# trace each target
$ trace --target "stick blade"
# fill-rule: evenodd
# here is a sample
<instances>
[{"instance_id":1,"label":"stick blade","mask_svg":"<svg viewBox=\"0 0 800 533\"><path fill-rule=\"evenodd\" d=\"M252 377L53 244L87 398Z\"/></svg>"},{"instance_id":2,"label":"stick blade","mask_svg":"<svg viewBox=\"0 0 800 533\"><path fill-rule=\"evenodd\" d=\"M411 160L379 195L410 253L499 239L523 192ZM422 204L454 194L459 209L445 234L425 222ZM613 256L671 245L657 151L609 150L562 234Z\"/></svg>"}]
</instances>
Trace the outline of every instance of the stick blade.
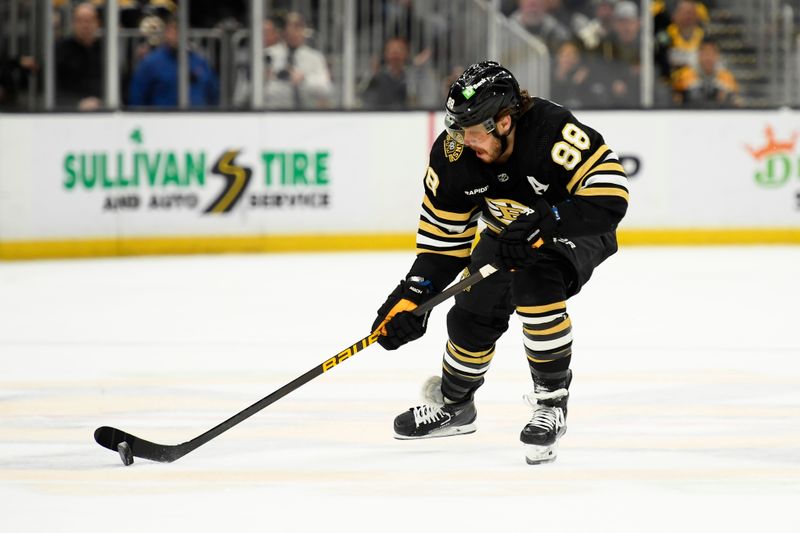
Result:
<instances>
[{"instance_id":1,"label":"stick blade","mask_svg":"<svg viewBox=\"0 0 800 533\"><path fill-rule=\"evenodd\" d=\"M176 446L156 444L139 438L124 431L108 426L103 426L96 429L94 433L94 437L96 442L103 447L120 454L118 446L122 443L126 443L131 457L137 457L158 462L171 462L181 457L191 451L185 444Z\"/></svg>"},{"instance_id":2,"label":"stick blade","mask_svg":"<svg viewBox=\"0 0 800 533\"><path fill-rule=\"evenodd\" d=\"M112 427L104 426L96 429L94 433L95 441L100 445L108 449L116 452L120 443L125 442L131 443L131 440L137 439L135 437L125 432Z\"/></svg>"}]
</instances>

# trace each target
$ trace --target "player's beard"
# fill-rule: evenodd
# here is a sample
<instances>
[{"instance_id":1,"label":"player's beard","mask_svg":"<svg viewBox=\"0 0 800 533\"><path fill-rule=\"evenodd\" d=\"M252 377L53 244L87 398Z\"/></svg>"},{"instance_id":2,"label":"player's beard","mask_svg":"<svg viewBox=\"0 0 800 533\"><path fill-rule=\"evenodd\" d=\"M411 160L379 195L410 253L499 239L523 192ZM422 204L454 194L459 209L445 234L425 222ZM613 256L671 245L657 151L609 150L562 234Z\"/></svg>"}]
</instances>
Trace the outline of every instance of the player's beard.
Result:
<instances>
[{"instance_id":1,"label":"player's beard","mask_svg":"<svg viewBox=\"0 0 800 533\"><path fill-rule=\"evenodd\" d=\"M486 149L471 147L471 148L482 162L489 164L493 163L500 157L501 145L500 141L496 138L492 138L492 142Z\"/></svg>"}]
</instances>

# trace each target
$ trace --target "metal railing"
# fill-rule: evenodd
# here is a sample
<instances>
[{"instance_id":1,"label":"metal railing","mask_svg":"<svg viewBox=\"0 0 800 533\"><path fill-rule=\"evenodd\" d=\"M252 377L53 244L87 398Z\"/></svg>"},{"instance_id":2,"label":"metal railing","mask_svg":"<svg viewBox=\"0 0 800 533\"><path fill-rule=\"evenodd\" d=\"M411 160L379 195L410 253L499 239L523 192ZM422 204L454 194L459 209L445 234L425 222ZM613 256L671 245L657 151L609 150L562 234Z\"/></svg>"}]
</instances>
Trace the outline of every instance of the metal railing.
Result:
<instances>
[{"instance_id":1,"label":"metal railing","mask_svg":"<svg viewBox=\"0 0 800 533\"><path fill-rule=\"evenodd\" d=\"M307 11L307 24L313 29L308 43L326 56L336 90L331 104L336 108L351 109L360 107L359 90L381 60L384 44L389 36L399 36L408 41L411 57L425 59L419 67L437 82L434 87L429 82L425 96L416 106L422 108L439 108L443 99L443 83L455 67L490 58L513 65L522 85L538 95L549 96L549 56L546 47L536 38L501 15L494 4L483 0L411 0L407 9L386 13L384 0L330 0L319 3L319 9ZM232 100L234 105L242 105L242 94L254 95L251 72L260 66L252 62L261 58L250 53L249 65L244 65L241 57L236 60L234 77L250 85L247 89L236 88L239 95ZM229 49L234 51L252 48L250 36L254 28L239 29L230 36ZM260 101L250 98L250 107L261 108ZM271 2L267 1L264 14L269 16ZM306 2L298 1L301 9Z\"/></svg>"},{"instance_id":2,"label":"metal railing","mask_svg":"<svg viewBox=\"0 0 800 533\"><path fill-rule=\"evenodd\" d=\"M793 92L800 87L800 69L797 68L797 63L800 58L800 34L795 35L795 13L793 8L787 3L783 8L782 14L783 20L783 46L786 57L785 63L786 69L782 96L784 105L788 106L795 105L800 105L800 98L796 98Z\"/></svg>"},{"instance_id":3,"label":"metal railing","mask_svg":"<svg viewBox=\"0 0 800 533\"><path fill-rule=\"evenodd\" d=\"M800 34L798 34L796 38L795 45L795 84L794 89L790 88L789 92L794 95L794 106L800 106Z\"/></svg>"},{"instance_id":4,"label":"metal railing","mask_svg":"<svg viewBox=\"0 0 800 533\"><path fill-rule=\"evenodd\" d=\"M440 109L447 81L457 68L482 59L496 59L510 67L530 93L550 97L550 52L543 43L500 13L500 0L339 0L251 0L249 21L245 27L205 29L191 28L181 34L179 51L194 49L205 57L219 76L221 108L264 108L263 85L251 81L263 79L264 72L261 21L279 7L300 11L306 16L309 28L309 44L325 54L335 87L330 106L342 109L359 109L361 89L381 59L386 37L398 35L407 39L412 57L425 59L421 65L435 81L413 107ZM796 12L788 0L720 0L719 5L724 5L747 21L744 38L756 50L758 75L768 80L766 105L800 105L800 42L795 21ZM68 34L71 11L68 2L58 11L43 8L47 0L0 0L0 51L13 57L27 55L36 57L40 68L31 72L26 91L19 99L26 110L54 109L58 89L54 73L55 45L59 36ZM118 19L118 0L106 0L106 33L113 38L105 43L105 105L112 110L125 105L125 78L121 73L131 74L136 59L132 53L133 43L142 35L137 31L108 24ZM652 35L642 35L642 107L652 106L653 83L651 55ZM181 107L188 107L186 96L188 77L185 55L180 53ZM648 22L650 0L641 0L643 22ZM180 2L182 20L187 20L191 2Z\"/></svg>"},{"instance_id":5,"label":"metal railing","mask_svg":"<svg viewBox=\"0 0 800 533\"><path fill-rule=\"evenodd\" d=\"M769 89L768 99L775 105L800 105L800 100L793 98L797 82L794 64L794 59L798 52L798 46L794 38L795 32L794 11L789 2L781 0L726 0L724 4L745 20L745 37L756 49L756 63L760 72L767 77Z\"/></svg>"}]
</instances>

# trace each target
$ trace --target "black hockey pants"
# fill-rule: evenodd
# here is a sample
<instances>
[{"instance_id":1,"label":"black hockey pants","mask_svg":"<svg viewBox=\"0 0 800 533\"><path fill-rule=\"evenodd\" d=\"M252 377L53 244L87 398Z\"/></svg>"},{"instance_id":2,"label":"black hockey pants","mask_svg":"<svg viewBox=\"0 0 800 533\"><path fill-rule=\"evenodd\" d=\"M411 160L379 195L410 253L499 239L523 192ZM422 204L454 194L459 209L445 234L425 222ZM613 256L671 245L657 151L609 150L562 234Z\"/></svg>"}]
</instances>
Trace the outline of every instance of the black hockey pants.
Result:
<instances>
[{"instance_id":1,"label":"black hockey pants","mask_svg":"<svg viewBox=\"0 0 800 533\"><path fill-rule=\"evenodd\" d=\"M455 297L455 304L447 314L448 341L443 358L443 393L449 400L458 401L471 397L482 384L494 354L495 343L508 328L509 316L516 310L523 324L525 350L533 379L558 383L565 378L570 364L572 339L571 322L566 311L566 300L578 292L590 277L594 268L617 250L616 239L612 233L607 235L556 240L542 247L540 256L534 264L522 270L513 272L498 272ZM485 229L471 256L471 263L467 269L470 273L493 260L497 244L495 235Z\"/></svg>"}]
</instances>

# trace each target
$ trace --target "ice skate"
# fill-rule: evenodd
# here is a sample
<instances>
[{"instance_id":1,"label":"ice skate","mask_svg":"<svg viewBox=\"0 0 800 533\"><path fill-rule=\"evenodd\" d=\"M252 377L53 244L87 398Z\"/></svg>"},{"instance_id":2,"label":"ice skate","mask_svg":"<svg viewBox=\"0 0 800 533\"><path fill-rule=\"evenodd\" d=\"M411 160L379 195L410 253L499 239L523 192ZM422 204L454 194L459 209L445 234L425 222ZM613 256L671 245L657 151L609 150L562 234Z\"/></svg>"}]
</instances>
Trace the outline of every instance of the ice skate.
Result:
<instances>
[{"instance_id":1,"label":"ice skate","mask_svg":"<svg viewBox=\"0 0 800 533\"><path fill-rule=\"evenodd\" d=\"M395 439L406 440L442 437L472 433L476 431L476 410L472 398L459 403L446 403L441 392L441 377L435 376L428 379L423 388L423 396L425 403L419 406L413 407L396 417L394 421Z\"/></svg>"},{"instance_id":2,"label":"ice skate","mask_svg":"<svg viewBox=\"0 0 800 533\"><path fill-rule=\"evenodd\" d=\"M537 383L533 392L522 397L534 410L531 419L521 432L520 439L525 446L526 462L531 465L552 462L557 458L557 452L558 440L566 431L567 402L569 394L567 388L560 388L553 390L549 390L544 386Z\"/></svg>"}]
</instances>

